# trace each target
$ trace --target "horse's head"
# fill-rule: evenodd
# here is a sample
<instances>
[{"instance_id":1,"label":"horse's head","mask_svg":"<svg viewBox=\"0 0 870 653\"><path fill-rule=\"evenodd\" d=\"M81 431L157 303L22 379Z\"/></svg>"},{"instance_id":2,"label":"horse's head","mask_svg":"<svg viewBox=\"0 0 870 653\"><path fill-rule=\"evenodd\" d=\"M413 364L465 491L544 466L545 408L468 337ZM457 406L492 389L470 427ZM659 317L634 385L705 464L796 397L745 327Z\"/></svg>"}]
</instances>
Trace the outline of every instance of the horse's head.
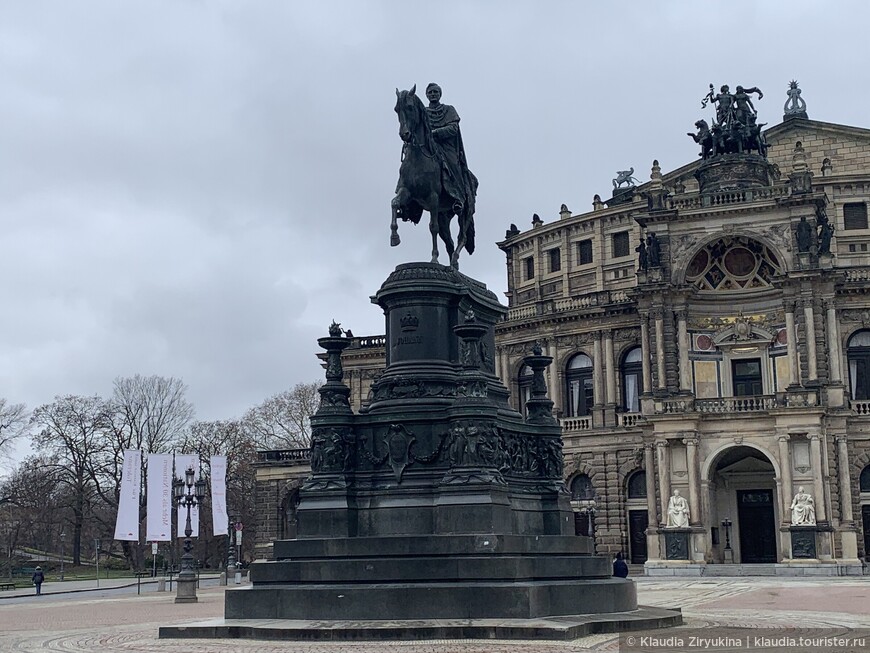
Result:
<instances>
[{"instance_id":1,"label":"horse's head","mask_svg":"<svg viewBox=\"0 0 870 653\"><path fill-rule=\"evenodd\" d=\"M423 106L421 101L416 94L416 84L409 90L400 91L396 89L397 100L395 110L398 116L400 127L399 133L401 139L405 142L411 142L413 136L421 122Z\"/></svg>"}]
</instances>

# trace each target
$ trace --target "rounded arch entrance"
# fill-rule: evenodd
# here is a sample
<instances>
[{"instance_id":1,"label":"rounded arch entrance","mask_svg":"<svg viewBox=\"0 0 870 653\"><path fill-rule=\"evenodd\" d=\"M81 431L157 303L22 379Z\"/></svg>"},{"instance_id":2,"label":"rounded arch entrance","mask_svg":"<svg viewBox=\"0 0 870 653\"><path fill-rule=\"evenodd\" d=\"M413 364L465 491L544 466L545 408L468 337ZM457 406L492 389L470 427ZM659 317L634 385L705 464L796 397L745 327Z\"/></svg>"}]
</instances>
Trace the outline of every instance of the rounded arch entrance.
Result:
<instances>
[{"instance_id":1,"label":"rounded arch entrance","mask_svg":"<svg viewBox=\"0 0 870 653\"><path fill-rule=\"evenodd\" d=\"M780 502L777 485L779 470L774 458L760 447L744 444L725 445L710 456L703 467L711 532L711 557L715 562L744 564L775 563L781 559L778 527L780 520Z\"/></svg>"}]
</instances>

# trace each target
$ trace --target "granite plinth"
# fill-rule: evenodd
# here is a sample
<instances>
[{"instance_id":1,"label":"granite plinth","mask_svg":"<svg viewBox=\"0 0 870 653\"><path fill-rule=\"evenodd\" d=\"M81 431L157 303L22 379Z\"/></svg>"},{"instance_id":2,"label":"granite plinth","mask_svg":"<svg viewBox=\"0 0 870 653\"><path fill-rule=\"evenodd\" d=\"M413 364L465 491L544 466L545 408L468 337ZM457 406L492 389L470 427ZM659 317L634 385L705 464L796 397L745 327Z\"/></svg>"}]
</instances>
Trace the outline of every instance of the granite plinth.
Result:
<instances>
[{"instance_id":1,"label":"granite plinth","mask_svg":"<svg viewBox=\"0 0 870 653\"><path fill-rule=\"evenodd\" d=\"M429 639L466 639L571 640L597 633L611 633L682 625L682 617L679 611L648 607L641 607L636 610L619 613L605 613L529 619L459 619L381 620L377 621L260 619L254 620L218 619L180 625L160 627L159 638L203 638L311 641L323 640L338 641L418 640Z\"/></svg>"}]
</instances>

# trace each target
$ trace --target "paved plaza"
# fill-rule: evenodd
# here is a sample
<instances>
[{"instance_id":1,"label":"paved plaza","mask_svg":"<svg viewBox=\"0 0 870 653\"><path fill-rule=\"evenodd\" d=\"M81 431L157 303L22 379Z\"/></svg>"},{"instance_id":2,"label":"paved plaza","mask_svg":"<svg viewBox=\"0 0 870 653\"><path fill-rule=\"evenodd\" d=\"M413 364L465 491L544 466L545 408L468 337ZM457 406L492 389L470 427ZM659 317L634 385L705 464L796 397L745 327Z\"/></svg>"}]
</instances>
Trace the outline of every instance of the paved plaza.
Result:
<instances>
[{"instance_id":1,"label":"paved plaza","mask_svg":"<svg viewBox=\"0 0 870 653\"><path fill-rule=\"evenodd\" d=\"M133 593L110 596L104 592L48 593L37 600L28 596L0 596L0 652L29 652L39 651L145 653L259 653L297 651L308 653L365 653L390 650L411 653L471 653L585 651L618 651L620 643L616 635L595 635L569 642L536 642L453 640L383 643L359 642L319 642L303 643L239 640L161 640L156 637L159 625L198 621L222 616L224 587L200 589L200 603L175 605L172 594L155 592L153 584L139 596ZM641 604L665 607L682 607L686 625L667 632L674 633L703 628L709 633L720 627L743 627L764 628L787 634L815 632L830 629L844 634L849 628L870 630L870 577L853 578L793 579L760 578L636 579ZM48 592L54 589L50 583L43 588Z\"/></svg>"}]
</instances>

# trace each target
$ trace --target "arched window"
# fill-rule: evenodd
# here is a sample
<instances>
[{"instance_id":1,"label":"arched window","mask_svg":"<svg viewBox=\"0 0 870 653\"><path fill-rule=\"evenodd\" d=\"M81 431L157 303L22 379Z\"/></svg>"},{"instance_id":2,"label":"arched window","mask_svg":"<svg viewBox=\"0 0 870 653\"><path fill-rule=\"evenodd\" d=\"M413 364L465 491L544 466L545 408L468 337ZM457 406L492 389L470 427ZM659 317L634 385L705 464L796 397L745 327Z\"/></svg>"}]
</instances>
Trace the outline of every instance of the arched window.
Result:
<instances>
[{"instance_id":1,"label":"arched window","mask_svg":"<svg viewBox=\"0 0 870 653\"><path fill-rule=\"evenodd\" d=\"M520 370L518 379L520 406L519 411L525 416L527 416L526 409L526 403L531 399L531 395L533 380L533 372L531 368L526 365L523 365Z\"/></svg>"},{"instance_id":2,"label":"arched window","mask_svg":"<svg viewBox=\"0 0 870 653\"><path fill-rule=\"evenodd\" d=\"M642 469L634 473L629 477L627 485L627 494L629 499L643 499L647 497L646 478L646 473Z\"/></svg>"},{"instance_id":3,"label":"arched window","mask_svg":"<svg viewBox=\"0 0 870 653\"><path fill-rule=\"evenodd\" d=\"M571 499L577 501L589 501L594 500L595 492L590 477L586 474L580 474L571 482Z\"/></svg>"},{"instance_id":4,"label":"arched window","mask_svg":"<svg viewBox=\"0 0 870 653\"><path fill-rule=\"evenodd\" d=\"M634 347L627 352L623 358L622 367L622 394L623 408L626 412L633 413L640 412L639 395L643 392L642 379L642 351L641 347Z\"/></svg>"},{"instance_id":5,"label":"arched window","mask_svg":"<svg viewBox=\"0 0 870 653\"><path fill-rule=\"evenodd\" d=\"M851 387L852 399L859 400L865 400L870 399L870 330L863 330L852 335L848 342L847 355Z\"/></svg>"},{"instance_id":6,"label":"arched window","mask_svg":"<svg viewBox=\"0 0 870 653\"><path fill-rule=\"evenodd\" d=\"M593 385L593 366L592 359L585 354L579 353L572 357L567 365L566 380L567 389L566 398L566 416L571 417L589 416L594 402Z\"/></svg>"},{"instance_id":7,"label":"arched window","mask_svg":"<svg viewBox=\"0 0 870 653\"><path fill-rule=\"evenodd\" d=\"M859 484L860 492L866 492L870 493L870 465L867 465L861 472Z\"/></svg>"}]
</instances>

